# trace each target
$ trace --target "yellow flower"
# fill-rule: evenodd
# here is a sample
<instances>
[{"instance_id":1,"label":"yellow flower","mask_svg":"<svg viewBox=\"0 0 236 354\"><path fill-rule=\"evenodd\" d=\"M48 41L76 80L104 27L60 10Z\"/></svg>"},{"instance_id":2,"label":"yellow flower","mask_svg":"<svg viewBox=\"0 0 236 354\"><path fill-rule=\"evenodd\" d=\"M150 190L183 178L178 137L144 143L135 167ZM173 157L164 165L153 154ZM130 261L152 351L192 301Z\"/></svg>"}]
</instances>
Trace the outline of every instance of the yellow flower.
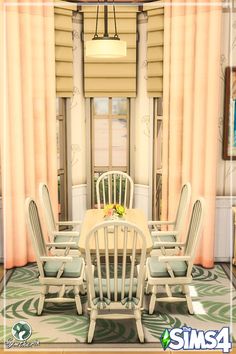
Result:
<instances>
[{"instance_id":1,"label":"yellow flower","mask_svg":"<svg viewBox=\"0 0 236 354\"><path fill-rule=\"evenodd\" d=\"M122 216L125 212L125 210L124 206L117 204L116 207L116 212L120 215Z\"/></svg>"}]
</instances>

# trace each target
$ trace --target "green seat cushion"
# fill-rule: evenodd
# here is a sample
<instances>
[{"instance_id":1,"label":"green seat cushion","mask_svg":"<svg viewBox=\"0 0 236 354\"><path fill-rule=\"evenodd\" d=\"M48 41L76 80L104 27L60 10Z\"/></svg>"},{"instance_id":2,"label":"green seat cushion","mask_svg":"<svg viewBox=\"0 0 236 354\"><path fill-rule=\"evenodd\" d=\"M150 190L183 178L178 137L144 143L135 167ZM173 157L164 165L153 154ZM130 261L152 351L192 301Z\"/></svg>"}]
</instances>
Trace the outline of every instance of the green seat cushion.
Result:
<instances>
[{"instance_id":1,"label":"green seat cushion","mask_svg":"<svg viewBox=\"0 0 236 354\"><path fill-rule=\"evenodd\" d=\"M65 263L64 271L61 277L64 278L76 278L80 277L82 268L83 262L81 258L77 258L70 262ZM46 278L47 277L56 277L58 271L62 265L63 261L46 261L44 265L44 270Z\"/></svg>"},{"instance_id":2,"label":"green seat cushion","mask_svg":"<svg viewBox=\"0 0 236 354\"><path fill-rule=\"evenodd\" d=\"M158 242L176 242L176 236L172 235L167 235L169 236L152 236L153 245L153 249L160 249L160 245L159 247ZM171 249L175 247L172 246L165 246L166 249Z\"/></svg>"},{"instance_id":3,"label":"green seat cushion","mask_svg":"<svg viewBox=\"0 0 236 354\"><path fill-rule=\"evenodd\" d=\"M56 236L54 240L54 242L76 242L76 245L69 248L74 249L78 249L79 236L70 237L66 236ZM55 247L60 249L66 248L63 246L57 246L59 247Z\"/></svg>"},{"instance_id":4,"label":"green seat cushion","mask_svg":"<svg viewBox=\"0 0 236 354\"><path fill-rule=\"evenodd\" d=\"M117 286L118 292L118 301L122 300L121 297L122 279L118 278ZM111 300L115 301L114 300L114 287L115 281L114 283L114 278L111 278L110 281L110 286ZM106 279L103 278L102 281L103 296L107 297L107 284ZM96 296L100 296L99 287L99 283L97 278L95 278L94 281L95 292ZM137 280L135 277L133 280L132 292L132 296L136 296L137 286ZM125 282L125 296L123 297L127 297L129 292L130 279L126 279Z\"/></svg>"},{"instance_id":5,"label":"green seat cushion","mask_svg":"<svg viewBox=\"0 0 236 354\"><path fill-rule=\"evenodd\" d=\"M158 257L151 257L149 261L149 265L150 275L153 277L170 277L170 276L166 268L166 263L158 261ZM171 267L176 277L186 276L187 272L187 263L184 261L170 261L172 262L168 262L168 263Z\"/></svg>"}]
</instances>

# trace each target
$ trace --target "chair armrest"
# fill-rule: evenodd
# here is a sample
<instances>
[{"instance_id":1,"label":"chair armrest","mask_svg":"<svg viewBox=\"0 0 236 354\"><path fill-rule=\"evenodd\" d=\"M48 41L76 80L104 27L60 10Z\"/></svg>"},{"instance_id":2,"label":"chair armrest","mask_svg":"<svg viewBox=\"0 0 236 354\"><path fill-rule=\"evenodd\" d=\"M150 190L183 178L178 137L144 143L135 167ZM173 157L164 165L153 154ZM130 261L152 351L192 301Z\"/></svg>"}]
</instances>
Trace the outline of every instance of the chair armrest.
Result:
<instances>
[{"instance_id":1,"label":"chair armrest","mask_svg":"<svg viewBox=\"0 0 236 354\"><path fill-rule=\"evenodd\" d=\"M168 236L172 235L176 236L178 235L178 231L172 230L174 231L169 230L171 231L152 231L151 234L153 236Z\"/></svg>"},{"instance_id":2,"label":"chair armrest","mask_svg":"<svg viewBox=\"0 0 236 354\"><path fill-rule=\"evenodd\" d=\"M75 231L54 231L52 234L54 237L57 236L75 237L79 237L80 233Z\"/></svg>"},{"instance_id":3,"label":"chair armrest","mask_svg":"<svg viewBox=\"0 0 236 354\"><path fill-rule=\"evenodd\" d=\"M49 243L48 244L47 242L46 247L59 247L59 246L67 248L66 247L78 246L77 245L77 243L75 242L51 242Z\"/></svg>"},{"instance_id":4,"label":"chair armrest","mask_svg":"<svg viewBox=\"0 0 236 354\"><path fill-rule=\"evenodd\" d=\"M184 247L185 245L185 243L183 242L167 242L159 241L155 241L154 244L161 247L173 246L174 247Z\"/></svg>"},{"instance_id":5,"label":"chair armrest","mask_svg":"<svg viewBox=\"0 0 236 354\"><path fill-rule=\"evenodd\" d=\"M40 259L42 261L56 261L69 262L73 261L73 258L69 256L41 256Z\"/></svg>"},{"instance_id":6,"label":"chair armrest","mask_svg":"<svg viewBox=\"0 0 236 354\"><path fill-rule=\"evenodd\" d=\"M174 221L155 221L152 220L148 221L148 224L149 226L154 225L161 225L159 226L166 225L172 225L176 222Z\"/></svg>"},{"instance_id":7,"label":"chair armrest","mask_svg":"<svg viewBox=\"0 0 236 354\"><path fill-rule=\"evenodd\" d=\"M174 255L172 256L158 256L158 261L163 262L179 261L188 261L192 259L192 257L188 256L177 256L179 255L175 256Z\"/></svg>"},{"instance_id":8,"label":"chair armrest","mask_svg":"<svg viewBox=\"0 0 236 354\"><path fill-rule=\"evenodd\" d=\"M70 225L68 226L73 225L77 225L82 224L82 221L60 221L56 223L56 224L60 226L61 224L61 226L66 225Z\"/></svg>"}]
</instances>

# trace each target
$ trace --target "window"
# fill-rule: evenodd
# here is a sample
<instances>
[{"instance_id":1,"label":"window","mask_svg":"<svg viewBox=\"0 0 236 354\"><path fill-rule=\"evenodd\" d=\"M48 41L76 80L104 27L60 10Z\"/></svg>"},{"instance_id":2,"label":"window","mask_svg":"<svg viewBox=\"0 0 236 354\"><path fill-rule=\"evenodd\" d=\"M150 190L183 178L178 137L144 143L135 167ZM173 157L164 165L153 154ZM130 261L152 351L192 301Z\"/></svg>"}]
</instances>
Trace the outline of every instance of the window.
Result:
<instances>
[{"instance_id":1,"label":"window","mask_svg":"<svg viewBox=\"0 0 236 354\"><path fill-rule=\"evenodd\" d=\"M162 98L154 98L154 136L153 149L154 147L153 154L153 220L161 220L161 208L162 186L162 133L163 129L162 104Z\"/></svg>"},{"instance_id":2,"label":"window","mask_svg":"<svg viewBox=\"0 0 236 354\"><path fill-rule=\"evenodd\" d=\"M92 102L92 187L92 204L96 206L96 198L95 187L97 178L104 172L110 170L120 170L129 173L129 100L126 98L94 98Z\"/></svg>"},{"instance_id":3,"label":"window","mask_svg":"<svg viewBox=\"0 0 236 354\"><path fill-rule=\"evenodd\" d=\"M58 201L59 205L58 208L59 216L59 220L68 220L68 201L67 190L68 192L67 183L67 154L66 123L66 98L56 98L56 113L57 135L57 157L58 191Z\"/></svg>"}]
</instances>

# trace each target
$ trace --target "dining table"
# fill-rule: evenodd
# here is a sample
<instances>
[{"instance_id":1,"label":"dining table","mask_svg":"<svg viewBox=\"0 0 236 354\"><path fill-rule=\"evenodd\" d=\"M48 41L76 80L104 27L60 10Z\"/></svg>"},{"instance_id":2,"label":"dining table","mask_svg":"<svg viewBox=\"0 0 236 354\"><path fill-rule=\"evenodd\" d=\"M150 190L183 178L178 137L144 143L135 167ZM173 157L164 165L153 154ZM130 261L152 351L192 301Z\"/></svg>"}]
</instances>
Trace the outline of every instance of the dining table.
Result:
<instances>
[{"instance_id":1,"label":"dining table","mask_svg":"<svg viewBox=\"0 0 236 354\"><path fill-rule=\"evenodd\" d=\"M88 209L85 214L83 222L81 226L80 235L78 246L79 250L83 256L85 256L85 252L87 240L87 236L96 225L103 222L107 220L104 216L104 209ZM146 217L143 211L140 209L133 208L135 209L126 209L124 217L120 220L128 222L133 224L141 230L145 238L146 244L146 254L149 255L152 249L153 244L150 232L148 226L148 222ZM123 250L123 241L122 232L120 232L120 237L118 237L118 253L122 254ZM127 255L132 255L133 245L132 238L128 238L127 245ZM141 243L138 239L136 250L137 254L141 254ZM105 251L105 246L103 243L103 237L101 237L100 244L101 250L104 249ZM91 246L91 251L96 252L95 244Z\"/></svg>"}]
</instances>

